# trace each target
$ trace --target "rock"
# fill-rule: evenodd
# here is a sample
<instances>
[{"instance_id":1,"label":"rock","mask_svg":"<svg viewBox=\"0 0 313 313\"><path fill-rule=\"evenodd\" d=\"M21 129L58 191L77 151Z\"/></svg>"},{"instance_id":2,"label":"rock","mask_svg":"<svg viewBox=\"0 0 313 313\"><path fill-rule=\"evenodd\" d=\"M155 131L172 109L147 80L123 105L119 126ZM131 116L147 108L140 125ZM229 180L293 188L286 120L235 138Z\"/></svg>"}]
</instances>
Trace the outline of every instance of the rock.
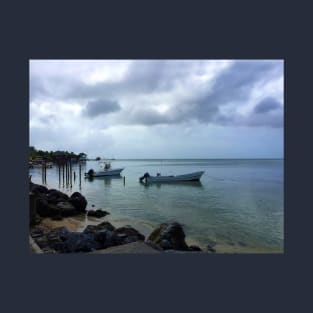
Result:
<instances>
[{"instance_id":1,"label":"rock","mask_svg":"<svg viewBox=\"0 0 313 313\"><path fill-rule=\"evenodd\" d=\"M51 230L51 231L46 234L47 238L47 239L52 241L57 238L64 240L62 239L67 237L66 236L69 232L67 228L65 227L58 227Z\"/></svg>"},{"instance_id":2,"label":"rock","mask_svg":"<svg viewBox=\"0 0 313 313\"><path fill-rule=\"evenodd\" d=\"M46 217L51 216L50 213L49 204L45 196L44 195L36 198L36 210L38 214L42 217Z\"/></svg>"},{"instance_id":3,"label":"rock","mask_svg":"<svg viewBox=\"0 0 313 313\"><path fill-rule=\"evenodd\" d=\"M53 217L57 215L62 215L62 207L58 206L59 205L51 204L49 202L48 207L48 211L49 217Z\"/></svg>"},{"instance_id":4,"label":"rock","mask_svg":"<svg viewBox=\"0 0 313 313\"><path fill-rule=\"evenodd\" d=\"M105 221L97 225L89 225L85 228L83 232L86 233L93 233L104 230L114 231L115 229L115 227L111 224L110 223Z\"/></svg>"},{"instance_id":5,"label":"rock","mask_svg":"<svg viewBox=\"0 0 313 313\"><path fill-rule=\"evenodd\" d=\"M48 202L56 204L59 202L61 202L68 201L69 199L68 195L66 195L66 194L54 189L50 189L47 194L47 198Z\"/></svg>"},{"instance_id":6,"label":"rock","mask_svg":"<svg viewBox=\"0 0 313 313\"><path fill-rule=\"evenodd\" d=\"M172 223L164 223L159 225L150 235L147 240L148 242L150 241L160 246L163 250L172 249L177 250L190 251L185 241L185 235L182 226L178 223L174 222Z\"/></svg>"},{"instance_id":7,"label":"rock","mask_svg":"<svg viewBox=\"0 0 313 313\"><path fill-rule=\"evenodd\" d=\"M93 234L96 241L97 241L101 244L103 248L124 244L137 241L144 241L145 237L135 229L129 226L125 227L116 228L108 222L104 222L97 225L88 225L82 233L89 234Z\"/></svg>"},{"instance_id":8,"label":"rock","mask_svg":"<svg viewBox=\"0 0 313 313\"><path fill-rule=\"evenodd\" d=\"M76 215L80 213L71 202L67 201L57 201L49 202L46 195L41 195L37 197L36 202L36 210L40 217L49 217L64 216L64 217ZM63 200L60 197L59 200Z\"/></svg>"},{"instance_id":9,"label":"rock","mask_svg":"<svg viewBox=\"0 0 313 313\"><path fill-rule=\"evenodd\" d=\"M115 234L114 230L104 229L106 228L97 231L86 228L84 232L70 232L64 227L60 227L52 230L46 234L46 237L48 242L48 246L58 252L64 253L79 252L88 252L99 249L102 249L113 246L123 244L123 240L121 240L117 234ZM102 227L106 227L103 224Z\"/></svg>"},{"instance_id":10,"label":"rock","mask_svg":"<svg viewBox=\"0 0 313 313\"><path fill-rule=\"evenodd\" d=\"M190 247L189 245L189 250L192 251L201 251L203 250L199 247L195 245L191 245Z\"/></svg>"},{"instance_id":11,"label":"rock","mask_svg":"<svg viewBox=\"0 0 313 313\"><path fill-rule=\"evenodd\" d=\"M34 238L42 237L44 234L44 232L42 228L37 228L32 231L31 232L31 237Z\"/></svg>"},{"instance_id":12,"label":"rock","mask_svg":"<svg viewBox=\"0 0 313 313\"><path fill-rule=\"evenodd\" d=\"M162 241L161 239L160 245L163 250L168 250L173 249L173 247L169 240L165 239L163 239Z\"/></svg>"},{"instance_id":13,"label":"rock","mask_svg":"<svg viewBox=\"0 0 313 313\"><path fill-rule=\"evenodd\" d=\"M83 196L78 192L74 192L71 196L69 201L71 202L78 212L85 212L86 207L87 205L87 201L85 197Z\"/></svg>"},{"instance_id":14,"label":"rock","mask_svg":"<svg viewBox=\"0 0 313 313\"><path fill-rule=\"evenodd\" d=\"M40 236L42 237L38 237L34 238L34 239L37 244L43 251L52 249L49 247L49 243L46 236Z\"/></svg>"},{"instance_id":15,"label":"rock","mask_svg":"<svg viewBox=\"0 0 313 313\"><path fill-rule=\"evenodd\" d=\"M106 230L108 229L104 230L94 233L95 239L96 240L101 243L103 249L104 248L105 248L123 244L124 243L122 238L120 238L114 231Z\"/></svg>"},{"instance_id":16,"label":"rock","mask_svg":"<svg viewBox=\"0 0 313 313\"><path fill-rule=\"evenodd\" d=\"M88 210L87 212L88 216L93 216L99 218L103 217L109 214L109 213L103 210L99 209L95 210Z\"/></svg>"},{"instance_id":17,"label":"rock","mask_svg":"<svg viewBox=\"0 0 313 313\"><path fill-rule=\"evenodd\" d=\"M94 250L103 248L103 245L95 239L95 235L90 233L89 234L76 232L70 232L66 237L66 238L63 243L62 248L62 252L89 252Z\"/></svg>"},{"instance_id":18,"label":"rock","mask_svg":"<svg viewBox=\"0 0 313 313\"><path fill-rule=\"evenodd\" d=\"M143 241L145 240L145 236L143 235L135 229L129 226L124 226L126 227L121 227L116 229L114 232L114 234L115 234L122 240L123 244L132 242L137 241Z\"/></svg>"},{"instance_id":19,"label":"rock","mask_svg":"<svg viewBox=\"0 0 313 313\"><path fill-rule=\"evenodd\" d=\"M48 188L47 188L44 186L35 184L31 182L30 185L30 192L32 192L38 194L44 194L48 193Z\"/></svg>"},{"instance_id":20,"label":"rock","mask_svg":"<svg viewBox=\"0 0 313 313\"><path fill-rule=\"evenodd\" d=\"M56 207L60 209L61 216L71 216L75 215L79 213L73 205L72 203L68 202L58 202L56 205Z\"/></svg>"},{"instance_id":21,"label":"rock","mask_svg":"<svg viewBox=\"0 0 313 313\"><path fill-rule=\"evenodd\" d=\"M65 253L78 251L83 245L81 244L82 238L80 238L81 236L76 233L71 233L64 227L59 227L52 230L48 233L46 235L48 241L49 247L59 252L61 252ZM82 234L80 235L84 235L88 236L88 234ZM84 250L87 247L83 247Z\"/></svg>"}]
</instances>

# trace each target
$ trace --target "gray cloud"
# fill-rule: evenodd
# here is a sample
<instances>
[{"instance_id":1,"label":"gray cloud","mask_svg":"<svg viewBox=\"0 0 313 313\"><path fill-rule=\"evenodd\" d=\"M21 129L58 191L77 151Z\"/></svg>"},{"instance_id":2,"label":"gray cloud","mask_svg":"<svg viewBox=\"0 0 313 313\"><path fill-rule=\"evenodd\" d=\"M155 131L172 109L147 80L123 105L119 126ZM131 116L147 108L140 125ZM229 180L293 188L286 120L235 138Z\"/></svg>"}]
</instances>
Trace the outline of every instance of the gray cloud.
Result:
<instances>
[{"instance_id":1,"label":"gray cloud","mask_svg":"<svg viewBox=\"0 0 313 313\"><path fill-rule=\"evenodd\" d=\"M284 121L284 117L283 106L276 100L269 97L262 100L255 106L254 110L251 114L248 119L248 126L268 126L276 128L280 128L283 127Z\"/></svg>"},{"instance_id":2,"label":"gray cloud","mask_svg":"<svg viewBox=\"0 0 313 313\"><path fill-rule=\"evenodd\" d=\"M131 120L142 123L146 125L155 124L167 124L184 122L190 120L197 120L204 123L211 123L225 125L259 126L282 127L283 111L279 110L273 115L265 115L272 110L281 108L282 106L278 101L272 98L265 98L257 105L255 110L249 118L242 118L235 114L230 117L220 113L220 108L226 104L244 102L249 100L251 91L260 81L274 79L282 75L283 69L283 65L274 61L236 61L234 64L217 76L213 83L213 87L209 88L199 95L195 94L193 98L176 104L170 111L165 114L141 112ZM258 119L254 117L254 113L263 113L262 122L260 116ZM150 115L154 114L154 118Z\"/></svg>"},{"instance_id":3,"label":"gray cloud","mask_svg":"<svg viewBox=\"0 0 313 313\"><path fill-rule=\"evenodd\" d=\"M87 115L89 117L96 117L100 115L116 112L120 110L121 110L121 108L119 104L115 101L107 100L97 100L88 102L83 111L83 115Z\"/></svg>"},{"instance_id":4,"label":"gray cloud","mask_svg":"<svg viewBox=\"0 0 313 313\"><path fill-rule=\"evenodd\" d=\"M283 75L283 61L245 60L236 61L230 66L214 77L212 82L199 91L194 91L191 85L186 87L192 96L182 99L171 105L171 109L165 113L160 113L147 105L131 112L121 108L118 103L108 101L106 106L102 99L116 99L120 104L123 98L127 98L131 106L131 98L139 95L148 97L163 92L175 91L177 85L192 74L196 73L200 74L204 72L202 60L192 61L146 60L142 61L135 61L129 66L123 79L117 82L101 82L90 85L76 79L53 76L46 81L35 76L31 78L31 99L44 96L67 101L75 101L82 102L89 101L83 113L90 117L118 111L121 117L120 122L127 124L139 124L148 125L180 123L190 120L197 120L203 123L211 123L224 125L232 123L236 124L237 117L226 116L220 113L220 108L226 105L234 103L239 105L250 100L251 90L260 82L278 78ZM280 104L265 99L262 103L256 106L254 113L268 113ZM248 126L254 126L251 122ZM135 108L138 103L134 102Z\"/></svg>"},{"instance_id":5,"label":"gray cloud","mask_svg":"<svg viewBox=\"0 0 313 313\"><path fill-rule=\"evenodd\" d=\"M249 115L245 116L238 113L226 116L220 114L216 116L216 123L221 125L230 126L243 126L254 127L258 126L275 128L279 128L283 127L283 106L276 100L269 97L264 99L257 103L253 111Z\"/></svg>"},{"instance_id":6,"label":"gray cloud","mask_svg":"<svg viewBox=\"0 0 313 313\"><path fill-rule=\"evenodd\" d=\"M270 97L267 97L258 103L255 107L254 112L257 113L266 113L281 108L281 104L276 100Z\"/></svg>"},{"instance_id":7,"label":"gray cloud","mask_svg":"<svg viewBox=\"0 0 313 313\"><path fill-rule=\"evenodd\" d=\"M50 77L46 81L41 77L35 75L31 76L31 85L34 86L32 93L32 98L42 95L59 99L68 100L100 99L105 98L115 98L121 95L124 96L138 94L152 94L152 93L169 91L175 88L176 84L196 71L201 73L202 61L170 60L141 60L132 62L127 70L124 79L118 82L113 82L109 81L92 84L87 84L74 78L62 77L55 75ZM49 84L49 88L45 88L45 84Z\"/></svg>"},{"instance_id":8,"label":"gray cloud","mask_svg":"<svg viewBox=\"0 0 313 313\"><path fill-rule=\"evenodd\" d=\"M267 80L275 78L282 74L282 72L278 70L282 65L272 61L236 61L233 65L220 74L215 80L212 90L207 91L205 94L194 100L191 104L193 106L191 114L196 117L199 121L206 122L213 122L218 123L219 121L223 122L226 118L219 114L219 108L230 103L238 103L250 100L249 99L252 88L261 80L267 79Z\"/></svg>"}]
</instances>

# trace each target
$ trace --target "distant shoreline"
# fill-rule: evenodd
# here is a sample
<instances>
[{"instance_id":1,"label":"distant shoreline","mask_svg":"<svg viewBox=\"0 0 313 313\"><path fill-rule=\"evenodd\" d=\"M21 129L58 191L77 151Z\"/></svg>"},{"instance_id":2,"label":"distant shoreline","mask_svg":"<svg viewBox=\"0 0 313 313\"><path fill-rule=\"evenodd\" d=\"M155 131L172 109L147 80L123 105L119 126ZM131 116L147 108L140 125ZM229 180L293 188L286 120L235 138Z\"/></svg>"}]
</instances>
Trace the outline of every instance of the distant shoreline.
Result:
<instances>
[{"instance_id":1,"label":"distant shoreline","mask_svg":"<svg viewBox=\"0 0 313 313\"><path fill-rule=\"evenodd\" d=\"M135 161L140 160L138 161L147 160L151 160L149 161L155 160L159 161L160 160L166 161L177 160L218 160L260 160L284 160L284 158L152 158L128 158L124 159L116 159L111 161Z\"/></svg>"}]
</instances>

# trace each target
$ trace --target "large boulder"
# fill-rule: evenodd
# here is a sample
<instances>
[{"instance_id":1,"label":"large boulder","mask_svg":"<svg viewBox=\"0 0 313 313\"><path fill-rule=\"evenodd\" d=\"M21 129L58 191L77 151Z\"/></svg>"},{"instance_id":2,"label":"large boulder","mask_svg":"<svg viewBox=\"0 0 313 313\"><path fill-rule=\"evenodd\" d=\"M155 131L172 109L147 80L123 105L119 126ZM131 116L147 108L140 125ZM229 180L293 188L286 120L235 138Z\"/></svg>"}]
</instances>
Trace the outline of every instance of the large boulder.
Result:
<instances>
[{"instance_id":1,"label":"large boulder","mask_svg":"<svg viewBox=\"0 0 313 313\"><path fill-rule=\"evenodd\" d=\"M185 241L185 234L181 225L175 221L171 223L164 223L159 225L149 236L147 240L149 242L151 242L159 246L164 250L175 250L190 251Z\"/></svg>"},{"instance_id":2,"label":"large boulder","mask_svg":"<svg viewBox=\"0 0 313 313\"><path fill-rule=\"evenodd\" d=\"M115 227L108 222L104 222L98 225L88 225L83 232L69 232L66 227L61 227L55 228L45 233L41 230L32 231L32 236L40 247L47 250L63 253L80 252L89 252L94 250L103 249L114 246L126 244L137 241L144 241L145 237L135 229L130 226L121 227L116 229Z\"/></svg>"},{"instance_id":3,"label":"large boulder","mask_svg":"<svg viewBox=\"0 0 313 313\"><path fill-rule=\"evenodd\" d=\"M72 203L68 202L58 202L56 205L56 207L60 209L60 215L65 217L70 216L72 216L78 213L76 209L73 205Z\"/></svg>"},{"instance_id":4,"label":"large boulder","mask_svg":"<svg viewBox=\"0 0 313 313\"><path fill-rule=\"evenodd\" d=\"M123 244L124 243L122 238L121 238L113 231L106 229L94 233L95 238L102 246L102 248L106 248Z\"/></svg>"},{"instance_id":5,"label":"large boulder","mask_svg":"<svg viewBox=\"0 0 313 313\"><path fill-rule=\"evenodd\" d=\"M68 201L69 199L68 195L65 194L60 191L54 189L50 189L47 194L47 200L51 203L58 204L56 203L61 202Z\"/></svg>"},{"instance_id":6,"label":"large boulder","mask_svg":"<svg viewBox=\"0 0 313 313\"><path fill-rule=\"evenodd\" d=\"M38 214L42 217L47 217L64 216L64 217L76 215L80 213L76 209L73 204L67 201L61 202L61 201L56 203L52 202L52 203L47 200L47 196L45 195L37 198L36 203L36 210Z\"/></svg>"},{"instance_id":7,"label":"large boulder","mask_svg":"<svg viewBox=\"0 0 313 313\"><path fill-rule=\"evenodd\" d=\"M73 193L70 197L64 193L55 189L48 190L45 186L37 185L31 182L30 181L30 186L31 194L35 196L33 201L35 205L32 205L33 208L36 207L36 211L40 217L58 217L58 218L76 215L81 213L85 213L85 209L87 205L87 199L78 192ZM30 213L31 224L35 222L34 210L32 209ZM103 215L102 212L97 212L98 215ZM104 211L106 215L107 212ZM38 221L38 215L37 218Z\"/></svg>"},{"instance_id":8,"label":"large boulder","mask_svg":"<svg viewBox=\"0 0 313 313\"><path fill-rule=\"evenodd\" d=\"M125 226L123 227L117 228L114 232L121 240L123 243L124 244L136 241L143 241L145 240L145 236L143 235L135 229L130 226Z\"/></svg>"},{"instance_id":9,"label":"large boulder","mask_svg":"<svg viewBox=\"0 0 313 313\"><path fill-rule=\"evenodd\" d=\"M30 192L32 192L38 194L38 193L40 194L44 194L48 193L48 188L44 187L46 186L39 185L32 183L30 185Z\"/></svg>"},{"instance_id":10,"label":"large boulder","mask_svg":"<svg viewBox=\"0 0 313 313\"><path fill-rule=\"evenodd\" d=\"M42 217L47 217L51 216L49 205L49 203L45 195L41 195L36 198L36 209L38 214Z\"/></svg>"},{"instance_id":11,"label":"large boulder","mask_svg":"<svg viewBox=\"0 0 313 313\"><path fill-rule=\"evenodd\" d=\"M63 253L80 252L89 252L94 250L103 248L103 246L100 242L95 239L95 235L92 233L70 232L64 227L60 227L52 230L48 233L46 235L47 240L50 248L54 249L55 251Z\"/></svg>"},{"instance_id":12,"label":"large boulder","mask_svg":"<svg viewBox=\"0 0 313 313\"><path fill-rule=\"evenodd\" d=\"M61 252L88 252L99 249L103 248L103 246L101 242L97 241L94 234L88 234L77 232L71 232L66 236L66 240L64 240L61 250Z\"/></svg>"},{"instance_id":13,"label":"large boulder","mask_svg":"<svg viewBox=\"0 0 313 313\"><path fill-rule=\"evenodd\" d=\"M105 230L114 231L115 229L115 227L110 223L106 221L96 225L89 225L85 228L83 232L86 233L93 233Z\"/></svg>"},{"instance_id":14,"label":"large boulder","mask_svg":"<svg viewBox=\"0 0 313 313\"><path fill-rule=\"evenodd\" d=\"M71 202L78 212L85 212L85 210L87 206L87 201L85 197L83 196L78 192L74 192L71 196L69 201Z\"/></svg>"},{"instance_id":15,"label":"large boulder","mask_svg":"<svg viewBox=\"0 0 313 313\"><path fill-rule=\"evenodd\" d=\"M88 227L82 232L70 232L64 227L55 228L46 234L46 241L48 244L48 246L58 252L64 253L75 252L88 252L99 249L104 249L109 247L124 244L123 239L118 236L108 223L107 225L103 225L99 227L96 231L95 228ZM41 243L45 244L44 239L40 239Z\"/></svg>"},{"instance_id":16,"label":"large boulder","mask_svg":"<svg viewBox=\"0 0 313 313\"><path fill-rule=\"evenodd\" d=\"M89 234L93 234L95 236L95 240L101 243L103 248L106 248L112 246L124 244L136 241L144 241L145 237L135 229L130 226L121 227L116 229L113 225L106 221L96 225L89 225L84 229L83 233Z\"/></svg>"}]
</instances>

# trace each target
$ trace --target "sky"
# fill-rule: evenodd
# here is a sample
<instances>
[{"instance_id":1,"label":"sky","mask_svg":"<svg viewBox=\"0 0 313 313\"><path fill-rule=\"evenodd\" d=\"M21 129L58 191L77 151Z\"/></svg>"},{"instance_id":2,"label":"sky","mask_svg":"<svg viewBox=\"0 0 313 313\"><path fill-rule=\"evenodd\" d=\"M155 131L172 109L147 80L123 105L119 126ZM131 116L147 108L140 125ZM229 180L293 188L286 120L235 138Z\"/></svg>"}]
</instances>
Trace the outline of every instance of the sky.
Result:
<instances>
[{"instance_id":1,"label":"sky","mask_svg":"<svg viewBox=\"0 0 313 313\"><path fill-rule=\"evenodd\" d=\"M29 131L30 145L37 149L50 151L65 150L76 153L85 152L90 157L125 159L130 158L284 158L284 60L29 60L30 79L29 84Z\"/></svg>"}]
</instances>

